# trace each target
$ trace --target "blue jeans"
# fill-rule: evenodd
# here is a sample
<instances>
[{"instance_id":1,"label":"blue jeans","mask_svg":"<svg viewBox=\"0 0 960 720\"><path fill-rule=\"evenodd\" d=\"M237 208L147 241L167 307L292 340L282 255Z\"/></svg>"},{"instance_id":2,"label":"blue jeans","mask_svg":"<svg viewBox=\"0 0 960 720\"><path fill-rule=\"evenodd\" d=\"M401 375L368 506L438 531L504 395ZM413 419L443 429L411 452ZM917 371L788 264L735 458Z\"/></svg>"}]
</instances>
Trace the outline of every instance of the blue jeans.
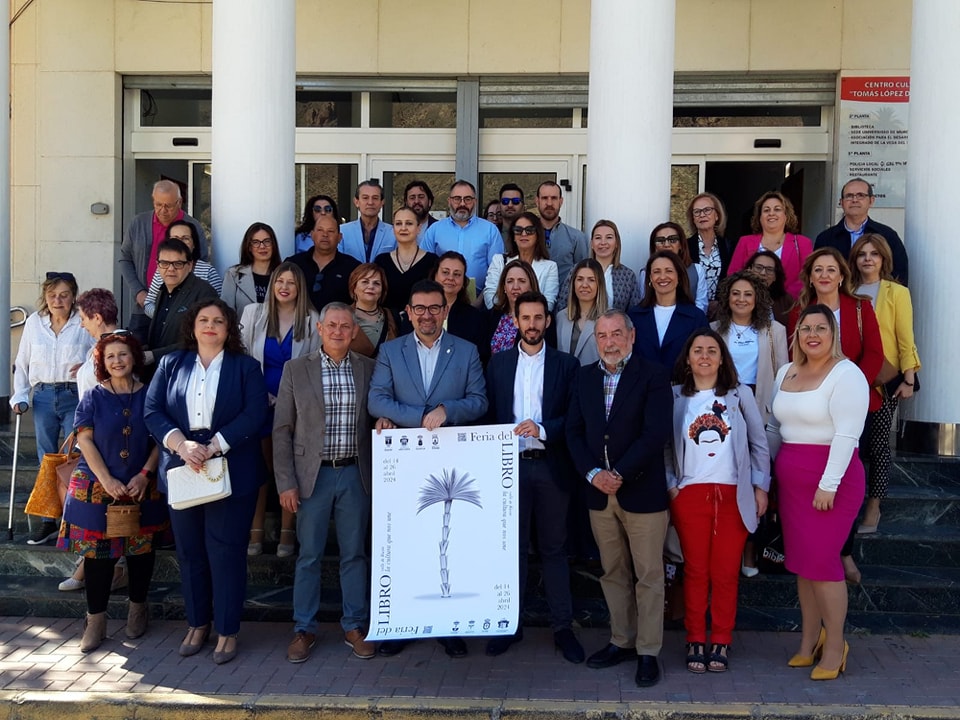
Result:
<instances>
[{"instance_id":1,"label":"blue jeans","mask_svg":"<svg viewBox=\"0 0 960 720\"><path fill-rule=\"evenodd\" d=\"M61 431L64 438L74 429L74 421L79 398L77 384L72 382L39 383L33 387L33 409L38 459L41 463L44 453L56 453L60 446Z\"/></svg>"},{"instance_id":2,"label":"blue jeans","mask_svg":"<svg viewBox=\"0 0 960 720\"><path fill-rule=\"evenodd\" d=\"M295 632L317 632L321 592L321 565L327 539L330 519L333 514L340 553L340 582L342 594L342 611L341 626L345 632L357 628L365 630L369 620L369 558L366 551L366 544L370 511L370 499L362 487L358 464L339 468L321 466L311 498L301 498L297 516L297 536L300 543L300 550L296 565L293 597Z\"/></svg>"}]
</instances>

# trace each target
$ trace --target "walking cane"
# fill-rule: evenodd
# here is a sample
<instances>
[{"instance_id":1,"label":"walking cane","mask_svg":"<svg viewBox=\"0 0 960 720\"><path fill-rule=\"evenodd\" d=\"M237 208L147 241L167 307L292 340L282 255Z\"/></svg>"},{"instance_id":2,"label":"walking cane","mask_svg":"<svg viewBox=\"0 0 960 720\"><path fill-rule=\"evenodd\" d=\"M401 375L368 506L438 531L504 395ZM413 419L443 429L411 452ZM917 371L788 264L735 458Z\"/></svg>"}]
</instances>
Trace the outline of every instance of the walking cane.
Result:
<instances>
[{"instance_id":1,"label":"walking cane","mask_svg":"<svg viewBox=\"0 0 960 720\"><path fill-rule=\"evenodd\" d=\"M12 541L14 537L13 520L15 486L19 447L20 431L21 419L22 415L18 412L15 416L15 431L13 455L11 471L8 516L8 540Z\"/></svg>"}]
</instances>

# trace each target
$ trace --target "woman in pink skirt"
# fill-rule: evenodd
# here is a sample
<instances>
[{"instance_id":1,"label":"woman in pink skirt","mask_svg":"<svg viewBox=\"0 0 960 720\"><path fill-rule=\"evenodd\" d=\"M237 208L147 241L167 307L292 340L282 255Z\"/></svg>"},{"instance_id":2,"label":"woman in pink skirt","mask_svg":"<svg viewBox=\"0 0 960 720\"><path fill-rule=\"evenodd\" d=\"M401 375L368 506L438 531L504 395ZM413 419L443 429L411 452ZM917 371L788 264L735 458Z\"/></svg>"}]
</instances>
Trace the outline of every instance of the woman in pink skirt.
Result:
<instances>
[{"instance_id":1,"label":"woman in pink skirt","mask_svg":"<svg viewBox=\"0 0 960 720\"><path fill-rule=\"evenodd\" d=\"M845 668L848 650L843 631L847 609L847 593L840 550L859 511L864 492L864 470L856 450L868 408L869 387L860 368L842 356L838 327L832 310L817 303L802 310L793 339L793 362L779 370L775 383L772 416L767 428L771 453L775 460L787 569L796 574L802 618L800 650L787 663L793 667L809 667L820 661L810 675L815 680L835 679Z\"/></svg>"}]
</instances>

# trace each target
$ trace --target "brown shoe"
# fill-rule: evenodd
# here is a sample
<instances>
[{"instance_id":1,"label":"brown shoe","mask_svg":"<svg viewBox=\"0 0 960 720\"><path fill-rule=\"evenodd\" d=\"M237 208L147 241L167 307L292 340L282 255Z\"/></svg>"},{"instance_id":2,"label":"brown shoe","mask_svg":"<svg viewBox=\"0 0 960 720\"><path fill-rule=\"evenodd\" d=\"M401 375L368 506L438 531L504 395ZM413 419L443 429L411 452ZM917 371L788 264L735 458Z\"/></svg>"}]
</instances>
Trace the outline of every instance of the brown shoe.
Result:
<instances>
[{"instance_id":1,"label":"brown shoe","mask_svg":"<svg viewBox=\"0 0 960 720\"><path fill-rule=\"evenodd\" d=\"M316 634L300 631L295 634L293 639L288 646L287 655L287 660L292 663L303 663L308 659L315 644L316 640Z\"/></svg>"},{"instance_id":2,"label":"brown shoe","mask_svg":"<svg viewBox=\"0 0 960 720\"><path fill-rule=\"evenodd\" d=\"M125 632L126 636L131 639L137 639L144 635L147 629L148 623L148 607L146 602L142 603L129 602L127 621Z\"/></svg>"},{"instance_id":3,"label":"brown shoe","mask_svg":"<svg viewBox=\"0 0 960 720\"><path fill-rule=\"evenodd\" d=\"M364 635L358 627L345 632L345 644L352 648L354 656L361 659L370 659L376 655L376 649L374 644L366 640Z\"/></svg>"}]
</instances>

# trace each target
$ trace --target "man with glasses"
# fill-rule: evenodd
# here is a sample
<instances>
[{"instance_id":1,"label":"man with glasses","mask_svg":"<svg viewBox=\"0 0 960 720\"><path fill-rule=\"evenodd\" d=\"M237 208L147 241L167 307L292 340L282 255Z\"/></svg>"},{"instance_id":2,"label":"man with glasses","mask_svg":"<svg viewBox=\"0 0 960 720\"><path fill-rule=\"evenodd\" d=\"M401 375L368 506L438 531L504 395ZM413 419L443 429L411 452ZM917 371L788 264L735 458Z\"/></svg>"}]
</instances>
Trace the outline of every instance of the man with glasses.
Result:
<instances>
[{"instance_id":1,"label":"man with glasses","mask_svg":"<svg viewBox=\"0 0 960 720\"><path fill-rule=\"evenodd\" d=\"M338 220L334 214L322 214L317 217L311 236L314 244L312 249L295 254L287 259L297 265L303 272L311 301L318 313L330 302L350 303L349 284L349 275L360 264L357 259L337 250L342 237Z\"/></svg>"},{"instance_id":2,"label":"man with glasses","mask_svg":"<svg viewBox=\"0 0 960 720\"><path fill-rule=\"evenodd\" d=\"M563 204L562 188L556 182L548 180L541 183L537 190L535 201L544 229L550 260L556 262L558 269L558 278L561 288L572 269L577 263L589 256L590 249L586 235L579 230L562 222L559 214Z\"/></svg>"},{"instance_id":3,"label":"man with glasses","mask_svg":"<svg viewBox=\"0 0 960 720\"><path fill-rule=\"evenodd\" d=\"M516 183L506 183L499 189L499 196L501 205L502 219L501 233L504 240L505 246L509 247L512 236L512 227L515 220L525 211L524 192Z\"/></svg>"},{"instance_id":4,"label":"man with glasses","mask_svg":"<svg viewBox=\"0 0 960 720\"><path fill-rule=\"evenodd\" d=\"M362 181L355 191L354 204L358 211L359 216L357 220L342 225L340 229L342 236L339 246L341 252L354 258L361 263L372 262L379 254L391 252L396 246L396 241L391 224L381 222L379 216L384 204L383 188L376 179Z\"/></svg>"},{"instance_id":5,"label":"man with glasses","mask_svg":"<svg viewBox=\"0 0 960 720\"><path fill-rule=\"evenodd\" d=\"M472 423L484 416L488 406L485 383L477 349L474 344L443 331L448 309L442 285L430 280L422 280L413 285L406 311L415 332L382 344L370 384L368 411L376 419L377 430L396 427L421 428L431 431L443 426L460 426ZM448 656L457 658L467 655L466 645L461 638L438 638ZM380 650L381 655L396 655L409 641L398 640L381 643Z\"/></svg>"},{"instance_id":6,"label":"man with glasses","mask_svg":"<svg viewBox=\"0 0 960 720\"><path fill-rule=\"evenodd\" d=\"M218 293L209 283L193 274L192 252L181 240L169 239L161 242L158 248L156 266L164 284L157 298L156 309L149 325L147 345L149 349L145 354L147 363L155 365L162 356L179 348L180 330L184 314L197 301L218 298Z\"/></svg>"},{"instance_id":7,"label":"man with glasses","mask_svg":"<svg viewBox=\"0 0 960 720\"><path fill-rule=\"evenodd\" d=\"M120 250L119 266L128 295L129 319L127 326L141 342L145 342L150 321L144 310L149 286L157 270L156 260L159 247L164 238L167 227L173 222L185 220L195 226L200 243L200 258L205 260L207 256L206 240L201 226L198 221L183 212L179 184L169 180L160 180L154 184L152 194L153 210L137 214L130 223L124 234Z\"/></svg>"},{"instance_id":8,"label":"man with glasses","mask_svg":"<svg viewBox=\"0 0 960 720\"><path fill-rule=\"evenodd\" d=\"M844 215L837 224L825 230L818 235L815 242L815 249L823 247L832 247L840 251L846 259L849 255L852 246L864 233L878 233L886 239L893 256L893 276L906 286L908 279L908 258L903 242L895 230L870 218L868 214L876 199L872 185L862 178L853 178L842 187L839 203Z\"/></svg>"},{"instance_id":9,"label":"man with glasses","mask_svg":"<svg viewBox=\"0 0 960 720\"><path fill-rule=\"evenodd\" d=\"M434 195L427 183L421 180L414 180L407 184L404 190L404 206L413 211L417 217L419 225L418 234L418 242L422 241L426 228L438 221L430 213L434 200Z\"/></svg>"},{"instance_id":10,"label":"man with glasses","mask_svg":"<svg viewBox=\"0 0 960 720\"><path fill-rule=\"evenodd\" d=\"M504 244L500 233L495 225L486 220L476 216L477 199L475 186L464 180L459 180L451 187L448 200L449 210L448 217L429 226L420 245L423 250L440 255L449 251L456 251L463 255L467 262L467 278L474 281L473 296L479 295L482 291L488 268L494 256L504 251Z\"/></svg>"}]
</instances>

